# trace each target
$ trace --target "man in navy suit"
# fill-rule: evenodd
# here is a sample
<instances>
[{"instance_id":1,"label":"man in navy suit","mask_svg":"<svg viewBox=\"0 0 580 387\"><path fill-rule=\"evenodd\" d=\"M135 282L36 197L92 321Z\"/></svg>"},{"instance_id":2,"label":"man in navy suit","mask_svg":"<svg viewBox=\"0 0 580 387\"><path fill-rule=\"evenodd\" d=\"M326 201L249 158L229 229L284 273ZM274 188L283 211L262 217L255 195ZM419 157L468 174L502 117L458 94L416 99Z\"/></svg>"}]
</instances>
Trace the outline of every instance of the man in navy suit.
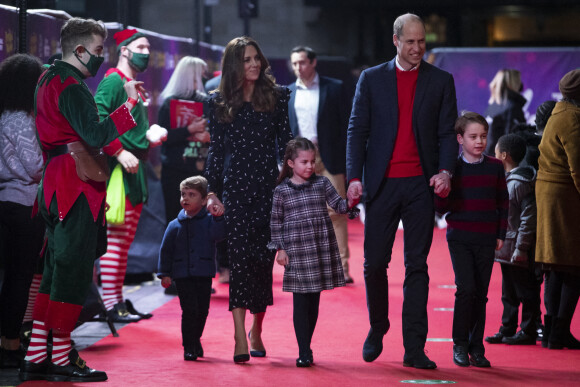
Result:
<instances>
[{"instance_id":1,"label":"man in navy suit","mask_svg":"<svg viewBox=\"0 0 580 387\"><path fill-rule=\"evenodd\" d=\"M386 270L391 259L392 248L399 221L403 221L405 278L403 285L404 297L402 317L404 353L403 366L434 370L437 365L425 355L424 349L428 330L427 305L429 279L426 262L433 236L434 216L433 193L445 198L450 192L450 177L454 170L458 151L454 131L454 123L457 117L456 97L453 76L423 61L425 50L425 28L421 19L412 13L397 17L394 26L393 40L398 55L391 61L366 70L362 73L357 85L348 129L347 158L348 197L353 200L360 199L365 184L366 215L364 253L364 273L370 324L370 330L363 347L363 359L368 362L374 361L383 350L383 338L390 326L388 315L388 282Z\"/></svg>"},{"instance_id":2,"label":"man in navy suit","mask_svg":"<svg viewBox=\"0 0 580 387\"><path fill-rule=\"evenodd\" d=\"M291 51L291 64L297 78L296 82L290 85L291 95L289 103L289 116L290 126L294 136L301 136L307 138L317 145L318 151L316 163L316 174L326 176L330 180L337 191L342 197L346 197L345 171L346 167L346 131L348 123L348 108L346 104L342 81L327 77L319 76L316 70L317 61L316 54L310 47L298 46ZM349 253L346 215L336 213L329 206L329 212L333 225L337 240L346 282L353 283L348 264Z\"/></svg>"}]
</instances>

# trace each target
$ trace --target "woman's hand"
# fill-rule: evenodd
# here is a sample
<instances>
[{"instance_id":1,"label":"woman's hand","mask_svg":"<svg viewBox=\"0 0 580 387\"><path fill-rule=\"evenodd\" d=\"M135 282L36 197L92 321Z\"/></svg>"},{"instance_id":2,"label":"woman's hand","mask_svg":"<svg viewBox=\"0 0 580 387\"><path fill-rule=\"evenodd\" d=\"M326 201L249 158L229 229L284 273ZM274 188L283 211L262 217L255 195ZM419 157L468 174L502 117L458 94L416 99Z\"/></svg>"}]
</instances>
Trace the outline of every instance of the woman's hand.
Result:
<instances>
[{"instance_id":1,"label":"woman's hand","mask_svg":"<svg viewBox=\"0 0 580 387\"><path fill-rule=\"evenodd\" d=\"M188 130L190 134L198 133L206 131L207 127L207 120L201 117L196 116L193 120L187 127Z\"/></svg>"},{"instance_id":2,"label":"woman's hand","mask_svg":"<svg viewBox=\"0 0 580 387\"><path fill-rule=\"evenodd\" d=\"M210 194L208 198L206 207L212 216L221 216L223 215L225 210L224 206L215 194Z\"/></svg>"},{"instance_id":3,"label":"woman's hand","mask_svg":"<svg viewBox=\"0 0 580 387\"><path fill-rule=\"evenodd\" d=\"M210 141L210 136L209 132L205 131L202 132L194 133L187 138L188 141L195 141L205 143L209 143Z\"/></svg>"},{"instance_id":4,"label":"woman's hand","mask_svg":"<svg viewBox=\"0 0 580 387\"><path fill-rule=\"evenodd\" d=\"M289 259L287 253L286 254L285 250L278 250L277 257L276 255L276 260L278 264L284 266L288 264L289 263Z\"/></svg>"}]
</instances>

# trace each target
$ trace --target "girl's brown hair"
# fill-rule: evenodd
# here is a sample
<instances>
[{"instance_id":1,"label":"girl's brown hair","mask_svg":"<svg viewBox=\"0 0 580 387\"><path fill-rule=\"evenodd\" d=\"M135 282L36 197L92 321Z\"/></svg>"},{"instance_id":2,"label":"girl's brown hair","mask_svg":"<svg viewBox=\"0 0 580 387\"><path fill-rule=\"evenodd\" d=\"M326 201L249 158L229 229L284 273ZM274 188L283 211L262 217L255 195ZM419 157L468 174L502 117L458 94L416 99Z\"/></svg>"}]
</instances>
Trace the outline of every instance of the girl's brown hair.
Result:
<instances>
[{"instance_id":1,"label":"girl's brown hair","mask_svg":"<svg viewBox=\"0 0 580 387\"><path fill-rule=\"evenodd\" d=\"M219 123L231 123L236 113L241 107L243 103L243 87L245 78L244 63L244 56L246 47L253 46L257 51L261 64L259 78L256 80L251 102L254 109L260 112L273 112L275 108L277 97L275 79L271 73L271 69L268 61L263 54L256 41L251 38L243 36L235 38L227 44L222 61L222 78L218 88L219 96L216 100L216 117Z\"/></svg>"},{"instance_id":2,"label":"girl's brown hair","mask_svg":"<svg viewBox=\"0 0 580 387\"><path fill-rule=\"evenodd\" d=\"M279 185L284 179L293 175L293 171L288 164L288 160L295 160L298 156L299 151L316 151L316 146L309 140L302 137L298 137L289 141L286 147L282 169L281 169L276 185Z\"/></svg>"}]
</instances>

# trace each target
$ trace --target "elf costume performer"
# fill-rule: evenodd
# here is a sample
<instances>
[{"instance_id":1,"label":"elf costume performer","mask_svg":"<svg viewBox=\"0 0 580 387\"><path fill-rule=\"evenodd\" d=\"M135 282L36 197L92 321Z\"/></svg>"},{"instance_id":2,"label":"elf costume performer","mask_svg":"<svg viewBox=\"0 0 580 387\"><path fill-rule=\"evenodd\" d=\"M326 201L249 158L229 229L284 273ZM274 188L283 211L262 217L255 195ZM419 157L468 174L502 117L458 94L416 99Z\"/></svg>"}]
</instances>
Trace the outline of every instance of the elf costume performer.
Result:
<instances>
[{"instance_id":1,"label":"elf costume performer","mask_svg":"<svg viewBox=\"0 0 580 387\"><path fill-rule=\"evenodd\" d=\"M106 254L100 258L101 280L103 293L102 297L110 319L116 322L134 322L144 318L150 318L152 314L144 314L137 312L130 301L123 298L123 285L127 268L128 251L134 239L142 208L148 197L145 163L147 159L150 144L147 138L149 122L142 94L132 112L138 126L133 130L121 136L104 148L111 171L121 164L125 198L115 197L124 193L107 189L108 202L125 200L125 218L116 224L108 223L107 232L108 247ZM134 29L126 29L114 34L119 58L117 66L108 70L99 85L95 97L100 116L104 118L111 114L128 97L122 85L135 78L138 73L146 70L149 58L149 42L143 34Z\"/></svg>"},{"instance_id":2,"label":"elf costume performer","mask_svg":"<svg viewBox=\"0 0 580 387\"><path fill-rule=\"evenodd\" d=\"M57 61L41 75L36 91L35 104L37 135L46 163L39 189L36 203L47 228L47 241L44 272L33 313L33 326L30 344L19 374L22 381L35 380L85 382L107 380L107 373L90 369L71 346L70 335L76 324L92 280L94 261L104 252L106 244L104 216L107 170L99 149L137 125L130 112L137 102L138 90L143 90L138 81L127 85L128 99L121 102L109 117L100 118L93 98L83 79L96 74L102 62L103 42L107 34L104 24L90 19L71 18L61 29L62 61ZM52 358L47 358L47 336L51 329L53 337Z\"/></svg>"}]
</instances>

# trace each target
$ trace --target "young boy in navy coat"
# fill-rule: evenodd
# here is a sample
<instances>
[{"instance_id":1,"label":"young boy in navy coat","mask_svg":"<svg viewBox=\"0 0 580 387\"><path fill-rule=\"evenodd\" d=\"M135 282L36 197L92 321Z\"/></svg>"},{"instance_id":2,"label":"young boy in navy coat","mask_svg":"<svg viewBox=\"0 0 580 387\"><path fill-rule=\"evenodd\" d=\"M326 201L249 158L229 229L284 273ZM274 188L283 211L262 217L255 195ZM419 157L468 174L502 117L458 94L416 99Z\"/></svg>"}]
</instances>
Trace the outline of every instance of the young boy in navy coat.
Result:
<instances>
[{"instance_id":1,"label":"young boy in navy coat","mask_svg":"<svg viewBox=\"0 0 580 387\"><path fill-rule=\"evenodd\" d=\"M162 286L166 288L175 280L182 311L182 342L184 349L184 360L195 360L199 357L203 357L203 349L200 341L209 311L212 279L216 275L215 252L215 242L226 238L226 226L222 216L214 218L206 209L208 193L207 188L207 180L201 176L195 176L186 179L180 183L181 198L180 202L183 209L179 214L177 218L170 222L165 232L160 250L157 275L162 281Z\"/></svg>"}]
</instances>

